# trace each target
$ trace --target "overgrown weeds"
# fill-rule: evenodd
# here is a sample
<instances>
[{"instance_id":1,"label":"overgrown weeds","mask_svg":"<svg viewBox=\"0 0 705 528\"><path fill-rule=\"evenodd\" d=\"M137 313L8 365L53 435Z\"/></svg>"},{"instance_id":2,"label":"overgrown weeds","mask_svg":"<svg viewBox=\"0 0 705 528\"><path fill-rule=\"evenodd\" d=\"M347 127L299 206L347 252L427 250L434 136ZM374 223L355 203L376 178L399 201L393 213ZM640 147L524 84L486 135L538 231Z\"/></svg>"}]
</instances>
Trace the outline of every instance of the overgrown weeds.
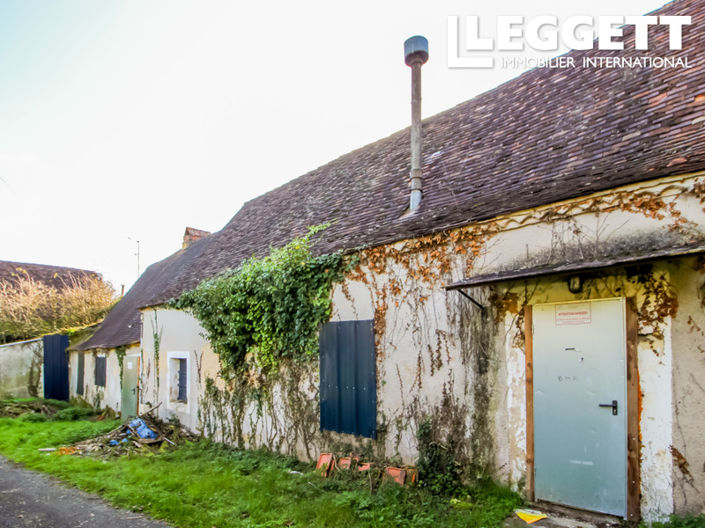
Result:
<instances>
[{"instance_id":1,"label":"overgrown weeds","mask_svg":"<svg viewBox=\"0 0 705 528\"><path fill-rule=\"evenodd\" d=\"M705 528L705 515L679 517L674 515L664 522L656 522L651 524L649 528ZM643 522L640 526L645 528L646 526Z\"/></svg>"},{"instance_id":2,"label":"overgrown weeds","mask_svg":"<svg viewBox=\"0 0 705 528\"><path fill-rule=\"evenodd\" d=\"M342 475L333 479L322 479L311 466L289 457L264 451L235 450L207 441L189 442L176 449L144 455L135 454L108 460L37 452L38 448L63 446L104 433L115 427L118 422L62 422L30 423L5 418L0 420L0 453L31 468L51 473L88 491L99 493L116 505L144 512L183 527L287 526L316 527L330 526L365 527L399 526L418 527L500 527L502 520L521 502L515 494L491 484L465 490L466 509L456 509L447 496L436 495L423 488L405 488L389 482L382 483L372 494L366 476Z\"/></svg>"},{"instance_id":3,"label":"overgrown weeds","mask_svg":"<svg viewBox=\"0 0 705 528\"><path fill-rule=\"evenodd\" d=\"M434 433L434 428L431 420L427 419L419 423L417 435L419 453L418 464L420 486L428 488L433 494L454 495L461 491L461 477L462 469L455 455L456 449L451 440L447 443L441 442Z\"/></svg>"},{"instance_id":4,"label":"overgrown weeds","mask_svg":"<svg viewBox=\"0 0 705 528\"><path fill-rule=\"evenodd\" d=\"M0 342L9 342L17 340L27 339L76 327L83 327L101 320L117 300L112 286L98 277L88 276L67 278L61 287L55 287L35 280L25 271L20 270L11 281L0 281Z\"/></svg>"},{"instance_id":5,"label":"overgrown weeds","mask_svg":"<svg viewBox=\"0 0 705 528\"><path fill-rule=\"evenodd\" d=\"M48 420L59 421L73 421L84 418L97 415L98 411L85 405L81 406L71 403L58 400L38 398L19 398L0 401L0 417L17 417L23 421L28 422L43 422Z\"/></svg>"}]
</instances>

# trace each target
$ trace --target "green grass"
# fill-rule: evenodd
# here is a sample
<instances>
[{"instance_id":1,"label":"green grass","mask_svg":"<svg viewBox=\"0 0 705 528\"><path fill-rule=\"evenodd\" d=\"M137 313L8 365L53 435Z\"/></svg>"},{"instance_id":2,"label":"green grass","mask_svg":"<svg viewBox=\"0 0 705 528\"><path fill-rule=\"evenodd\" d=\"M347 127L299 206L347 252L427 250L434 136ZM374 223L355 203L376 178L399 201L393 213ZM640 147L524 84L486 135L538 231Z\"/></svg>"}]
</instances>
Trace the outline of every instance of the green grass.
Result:
<instances>
[{"instance_id":1,"label":"green grass","mask_svg":"<svg viewBox=\"0 0 705 528\"><path fill-rule=\"evenodd\" d=\"M393 484L383 484L375 493L371 493L366 478L323 479L311 472L312 467L290 458L265 452L238 451L205 441L189 444L149 456L132 456L106 460L41 453L36 449L64 445L116 428L117 422L50 422L38 423L2 418L0 422L0 453L31 468L53 474L83 489L100 494L115 505L147 513L177 526L199 528L246 526L355 527L496 527L521 502L515 494L491 484L472 490L462 500L472 505L466 509L453 509L448 498L434 496L421 489L406 489ZM291 470L302 471L303 475L291 474Z\"/></svg>"},{"instance_id":2,"label":"green grass","mask_svg":"<svg viewBox=\"0 0 705 528\"><path fill-rule=\"evenodd\" d=\"M669 520L665 522L656 522L651 525L651 528L705 528L705 515L701 515L699 516L684 516L686 517L671 516Z\"/></svg>"}]
</instances>

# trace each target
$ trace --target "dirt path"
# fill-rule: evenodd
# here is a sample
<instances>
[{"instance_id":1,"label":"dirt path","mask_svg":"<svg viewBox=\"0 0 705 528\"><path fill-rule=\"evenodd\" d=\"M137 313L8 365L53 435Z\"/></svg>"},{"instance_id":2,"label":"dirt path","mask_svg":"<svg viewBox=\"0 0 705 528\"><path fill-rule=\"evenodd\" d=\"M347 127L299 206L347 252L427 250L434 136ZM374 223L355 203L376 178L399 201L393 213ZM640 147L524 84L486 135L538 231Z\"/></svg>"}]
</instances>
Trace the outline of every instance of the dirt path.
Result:
<instances>
[{"instance_id":1,"label":"dirt path","mask_svg":"<svg viewBox=\"0 0 705 528\"><path fill-rule=\"evenodd\" d=\"M46 475L25 469L0 456L0 528L68 528L89 527L112 528L169 528L166 524L126 510L120 510L108 505L98 497L67 486Z\"/></svg>"}]
</instances>

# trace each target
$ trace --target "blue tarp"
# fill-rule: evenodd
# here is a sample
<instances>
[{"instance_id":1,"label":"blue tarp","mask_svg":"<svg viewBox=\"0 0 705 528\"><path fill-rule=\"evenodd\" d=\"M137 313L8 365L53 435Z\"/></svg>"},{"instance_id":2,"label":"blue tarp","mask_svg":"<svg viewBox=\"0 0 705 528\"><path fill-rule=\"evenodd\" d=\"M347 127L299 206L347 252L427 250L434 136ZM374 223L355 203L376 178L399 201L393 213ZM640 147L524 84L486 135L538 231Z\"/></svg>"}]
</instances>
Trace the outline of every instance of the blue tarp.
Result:
<instances>
[{"instance_id":1,"label":"blue tarp","mask_svg":"<svg viewBox=\"0 0 705 528\"><path fill-rule=\"evenodd\" d=\"M137 434L140 438L147 439L155 439L159 436L155 432L151 430L141 418L137 418L128 424Z\"/></svg>"}]
</instances>

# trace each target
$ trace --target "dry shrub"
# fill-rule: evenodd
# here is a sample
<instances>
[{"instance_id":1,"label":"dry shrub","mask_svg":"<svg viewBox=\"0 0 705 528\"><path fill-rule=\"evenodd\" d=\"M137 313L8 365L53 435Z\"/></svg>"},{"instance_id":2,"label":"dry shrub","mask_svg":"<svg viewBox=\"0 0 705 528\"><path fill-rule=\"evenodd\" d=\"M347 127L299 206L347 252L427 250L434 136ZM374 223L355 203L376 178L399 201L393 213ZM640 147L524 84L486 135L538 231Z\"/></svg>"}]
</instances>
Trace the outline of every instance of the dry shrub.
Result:
<instances>
[{"instance_id":1,"label":"dry shrub","mask_svg":"<svg viewBox=\"0 0 705 528\"><path fill-rule=\"evenodd\" d=\"M57 288L35 280L27 272L16 274L12 281L0 281L0 342L7 342L29 338L92 324L102 319L116 301L115 291L110 284L94 276L70 277L64 281L61 287Z\"/></svg>"}]
</instances>

